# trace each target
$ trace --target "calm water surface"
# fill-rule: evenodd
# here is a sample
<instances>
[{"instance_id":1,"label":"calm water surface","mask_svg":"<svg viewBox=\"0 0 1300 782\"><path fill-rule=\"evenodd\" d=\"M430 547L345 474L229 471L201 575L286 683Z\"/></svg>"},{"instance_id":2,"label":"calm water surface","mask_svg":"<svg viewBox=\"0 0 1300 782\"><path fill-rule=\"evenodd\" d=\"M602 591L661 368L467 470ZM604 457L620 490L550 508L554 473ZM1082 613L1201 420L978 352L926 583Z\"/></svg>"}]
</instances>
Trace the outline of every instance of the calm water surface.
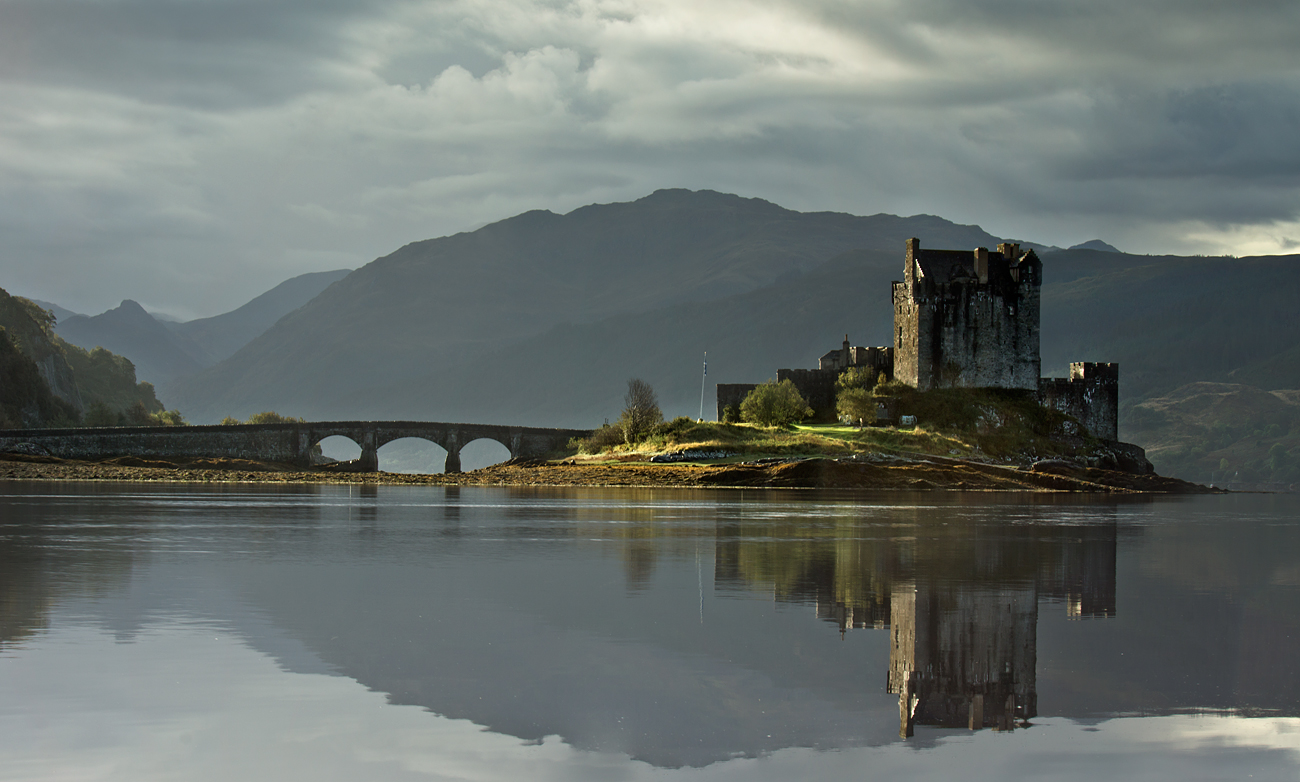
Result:
<instances>
[{"instance_id":1,"label":"calm water surface","mask_svg":"<svg viewBox=\"0 0 1300 782\"><path fill-rule=\"evenodd\" d=\"M396 487L144 486L0 482L0 779L244 780L527 779L860 779L902 774L915 779L1300 779L1300 504L1294 496L1249 495L1128 501L1012 495L877 495L766 491L539 490Z\"/></svg>"}]
</instances>

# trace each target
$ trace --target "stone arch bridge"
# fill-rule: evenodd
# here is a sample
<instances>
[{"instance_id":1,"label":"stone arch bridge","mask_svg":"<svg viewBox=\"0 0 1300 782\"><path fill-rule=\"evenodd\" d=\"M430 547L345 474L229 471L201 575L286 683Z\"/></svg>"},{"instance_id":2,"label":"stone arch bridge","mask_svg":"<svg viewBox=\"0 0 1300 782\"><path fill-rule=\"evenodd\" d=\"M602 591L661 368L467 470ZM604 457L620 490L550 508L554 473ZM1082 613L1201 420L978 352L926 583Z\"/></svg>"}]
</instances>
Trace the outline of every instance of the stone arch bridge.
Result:
<instances>
[{"instance_id":1,"label":"stone arch bridge","mask_svg":"<svg viewBox=\"0 0 1300 782\"><path fill-rule=\"evenodd\" d=\"M35 444L53 457L92 459L126 455L160 457L221 457L276 461L309 467L313 447L329 436L344 436L362 447L357 468L369 471L378 470L378 448L401 438L420 438L442 446L447 452L445 472L460 472L460 451L466 444L481 439L493 440L506 447L512 457L539 457L564 448L571 438L590 436L591 430L561 429L492 425L402 421L354 421L165 427L124 427L0 430L0 451L23 451L23 443Z\"/></svg>"}]
</instances>

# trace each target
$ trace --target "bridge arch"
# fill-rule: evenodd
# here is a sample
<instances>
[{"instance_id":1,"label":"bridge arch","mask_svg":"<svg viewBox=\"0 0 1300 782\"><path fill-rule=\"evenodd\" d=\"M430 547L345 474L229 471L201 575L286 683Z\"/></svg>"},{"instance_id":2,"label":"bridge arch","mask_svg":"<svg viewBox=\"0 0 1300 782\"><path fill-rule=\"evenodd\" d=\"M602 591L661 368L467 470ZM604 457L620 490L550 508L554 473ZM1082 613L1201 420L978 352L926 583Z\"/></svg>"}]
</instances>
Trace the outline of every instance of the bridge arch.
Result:
<instances>
[{"instance_id":1,"label":"bridge arch","mask_svg":"<svg viewBox=\"0 0 1300 782\"><path fill-rule=\"evenodd\" d=\"M446 460L450 454L447 449L433 439L416 435L412 435L388 440L378 446L378 469L385 472L415 474L432 474L445 471Z\"/></svg>"},{"instance_id":2,"label":"bridge arch","mask_svg":"<svg viewBox=\"0 0 1300 782\"><path fill-rule=\"evenodd\" d=\"M480 436L462 445L460 455L462 469L474 470L507 461L515 456L508 442L504 443L498 438L489 436Z\"/></svg>"},{"instance_id":3,"label":"bridge arch","mask_svg":"<svg viewBox=\"0 0 1300 782\"><path fill-rule=\"evenodd\" d=\"M319 446L322 456L340 462L354 461L361 458L363 448L360 441L345 434L330 434L319 439L310 445L313 451Z\"/></svg>"}]
</instances>

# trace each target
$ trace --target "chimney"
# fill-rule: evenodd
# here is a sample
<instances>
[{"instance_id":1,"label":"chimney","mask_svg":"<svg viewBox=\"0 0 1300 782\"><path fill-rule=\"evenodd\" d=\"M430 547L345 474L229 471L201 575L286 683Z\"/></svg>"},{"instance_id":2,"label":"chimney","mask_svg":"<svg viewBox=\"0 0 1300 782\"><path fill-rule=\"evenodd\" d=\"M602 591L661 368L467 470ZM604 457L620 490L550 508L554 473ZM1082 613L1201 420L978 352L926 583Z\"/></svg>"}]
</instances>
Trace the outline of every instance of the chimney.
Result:
<instances>
[{"instance_id":1,"label":"chimney","mask_svg":"<svg viewBox=\"0 0 1300 782\"><path fill-rule=\"evenodd\" d=\"M989 254L987 248L980 247L974 251L975 269L976 275L980 284L988 284L989 278Z\"/></svg>"},{"instance_id":2,"label":"chimney","mask_svg":"<svg viewBox=\"0 0 1300 782\"><path fill-rule=\"evenodd\" d=\"M919 239L912 238L906 241L906 253L904 273L904 280L909 286L915 284L917 279L916 270L916 261L919 254Z\"/></svg>"}]
</instances>

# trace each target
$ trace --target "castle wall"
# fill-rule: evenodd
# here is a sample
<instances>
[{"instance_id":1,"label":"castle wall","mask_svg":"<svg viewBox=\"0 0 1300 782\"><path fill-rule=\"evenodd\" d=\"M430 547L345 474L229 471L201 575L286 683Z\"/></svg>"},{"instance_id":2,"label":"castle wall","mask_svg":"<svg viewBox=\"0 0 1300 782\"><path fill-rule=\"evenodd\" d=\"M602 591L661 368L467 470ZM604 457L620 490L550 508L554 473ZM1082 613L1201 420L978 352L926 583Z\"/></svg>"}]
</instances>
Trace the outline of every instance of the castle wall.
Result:
<instances>
[{"instance_id":1,"label":"castle wall","mask_svg":"<svg viewBox=\"0 0 1300 782\"><path fill-rule=\"evenodd\" d=\"M1041 403L1074 417L1095 437L1113 441L1118 440L1118 404L1119 398L1118 363L1075 362L1070 365L1070 378L1042 378L1039 384L1039 398Z\"/></svg>"},{"instance_id":2,"label":"castle wall","mask_svg":"<svg viewBox=\"0 0 1300 782\"><path fill-rule=\"evenodd\" d=\"M777 383L789 379L814 411L813 419L818 420L836 421L836 381L842 371L836 369L778 369L777 374Z\"/></svg>"},{"instance_id":3,"label":"castle wall","mask_svg":"<svg viewBox=\"0 0 1300 782\"><path fill-rule=\"evenodd\" d=\"M921 390L942 387L998 387L1037 390L1040 372L1039 287L1022 282L1006 297L990 286L966 282L954 282L908 291L905 284L896 283L894 290L896 340L895 362L897 378Z\"/></svg>"},{"instance_id":4,"label":"castle wall","mask_svg":"<svg viewBox=\"0 0 1300 782\"><path fill-rule=\"evenodd\" d=\"M741 383L737 384L716 384L716 420L720 422L723 418L723 412L726 407L734 405L738 408L743 400L757 385L752 383Z\"/></svg>"}]
</instances>

